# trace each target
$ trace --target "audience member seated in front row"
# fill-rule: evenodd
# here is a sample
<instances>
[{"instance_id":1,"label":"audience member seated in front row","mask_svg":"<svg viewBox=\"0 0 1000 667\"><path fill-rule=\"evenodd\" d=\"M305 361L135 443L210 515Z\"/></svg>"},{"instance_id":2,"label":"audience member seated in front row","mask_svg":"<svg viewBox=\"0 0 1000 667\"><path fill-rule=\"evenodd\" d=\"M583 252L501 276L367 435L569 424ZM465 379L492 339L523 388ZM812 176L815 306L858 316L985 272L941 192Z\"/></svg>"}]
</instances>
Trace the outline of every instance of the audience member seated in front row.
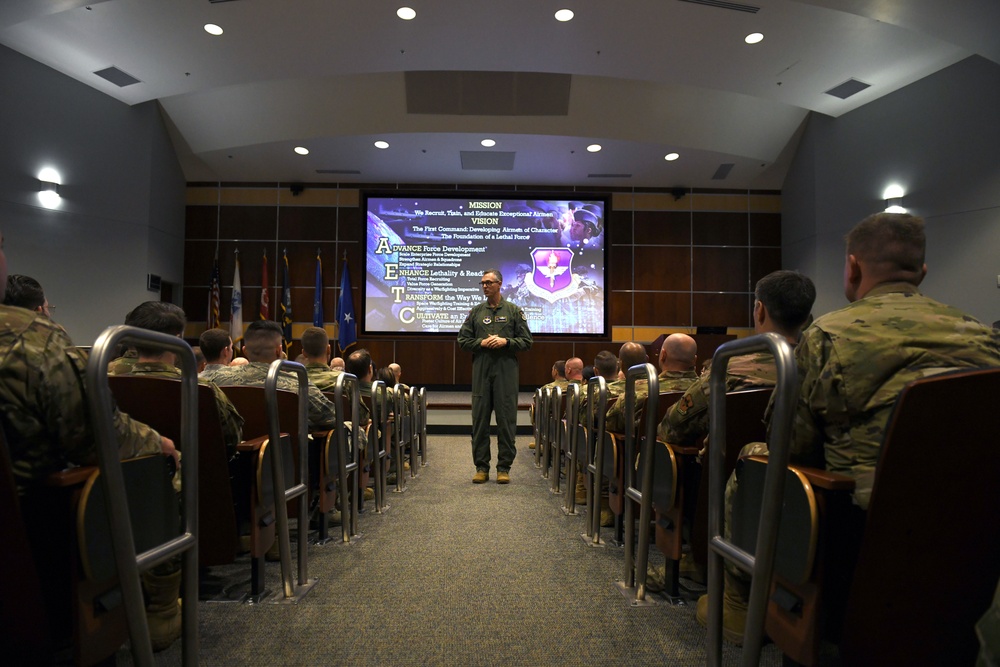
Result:
<instances>
[{"instance_id":1,"label":"audience member seated in front row","mask_svg":"<svg viewBox=\"0 0 1000 667\"><path fill-rule=\"evenodd\" d=\"M972 317L921 294L918 288L928 269L924 261L926 243L923 220L907 214L878 213L859 222L847 235L843 291L850 305L818 318L804 333L795 353L800 382L790 446L790 461L827 469L856 478L855 503L866 511L885 430L896 399L906 384L919 378L952 370L1000 366L1000 335ZM729 641L741 643L745 626L749 579L727 565L725 575L723 635ZM732 499L738 479L732 474L726 488L725 529L728 537ZM704 626L707 618L707 595L698 601L697 618ZM764 443L754 443L740 453L747 455L767 453Z\"/></svg>"},{"instance_id":2,"label":"audience member seated in front row","mask_svg":"<svg viewBox=\"0 0 1000 667\"><path fill-rule=\"evenodd\" d=\"M85 386L86 358L73 344L64 330L44 315L27 309L3 305L0 309L4 324L0 331L0 403L5 407L0 413L0 420L7 442L18 493L23 499L45 493L44 480L48 475L73 465L95 465L97 458ZM175 577L160 577L148 572L143 577L143 584L150 601L148 610L150 630L155 650L163 649L180 635L180 615L177 601L181 575L178 571ZM174 443L147 426L115 410L114 423L122 459L161 453L177 458ZM6 292L7 267L0 234L0 291Z\"/></svg>"},{"instance_id":3,"label":"audience member seated in front row","mask_svg":"<svg viewBox=\"0 0 1000 667\"><path fill-rule=\"evenodd\" d=\"M186 323L186 316L181 308L169 302L151 301L139 305L127 315L125 323L130 326L179 337L183 334ZM158 377L178 379L182 376L181 372L175 365L175 353L141 345L136 347L138 358L128 375ZM199 383L212 388L219 413L228 458L235 456L237 446L241 441L244 421L232 403L215 384L199 376Z\"/></svg>"},{"instance_id":4,"label":"audience member seated in front row","mask_svg":"<svg viewBox=\"0 0 1000 667\"><path fill-rule=\"evenodd\" d=\"M212 376L215 383L220 386L236 385L257 386L264 387L271 362L282 358L282 328L277 322L266 320L256 320L247 326L244 336L244 352L249 363L217 370ZM332 430L336 422L336 415L334 406L311 381L308 385L308 422L310 431ZM278 378L278 388L298 393L298 379L289 373L283 371Z\"/></svg>"}]
</instances>

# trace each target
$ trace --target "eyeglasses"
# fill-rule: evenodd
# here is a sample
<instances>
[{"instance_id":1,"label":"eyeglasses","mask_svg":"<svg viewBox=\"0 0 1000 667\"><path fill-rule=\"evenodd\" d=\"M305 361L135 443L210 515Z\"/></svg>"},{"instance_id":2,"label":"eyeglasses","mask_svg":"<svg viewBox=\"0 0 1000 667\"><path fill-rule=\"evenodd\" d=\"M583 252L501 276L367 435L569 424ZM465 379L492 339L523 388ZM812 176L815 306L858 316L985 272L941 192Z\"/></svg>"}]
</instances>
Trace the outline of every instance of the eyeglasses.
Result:
<instances>
[{"instance_id":1,"label":"eyeglasses","mask_svg":"<svg viewBox=\"0 0 1000 667\"><path fill-rule=\"evenodd\" d=\"M488 280L484 281L481 281L479 284L482 286L488 286L493 284L497 284L500 282L498 281L493 281Z\"/></svg>"}]
</instances>

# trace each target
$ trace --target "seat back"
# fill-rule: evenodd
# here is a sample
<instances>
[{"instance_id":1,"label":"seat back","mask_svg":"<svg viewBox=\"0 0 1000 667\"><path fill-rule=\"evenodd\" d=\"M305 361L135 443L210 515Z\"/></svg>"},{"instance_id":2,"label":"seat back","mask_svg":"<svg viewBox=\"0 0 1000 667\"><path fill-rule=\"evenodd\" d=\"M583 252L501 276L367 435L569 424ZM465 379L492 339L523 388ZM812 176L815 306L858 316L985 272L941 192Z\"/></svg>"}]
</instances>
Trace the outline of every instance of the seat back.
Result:
<instances>
[{"instance_id":1,"label":"seat back","mask_svg":"<svg viewBox=\"0 0 1000 667\"><path fill-rule=\"evenodd\" d=\"M199 563L204 566L231 564L235 559L238 547L238 530L226 450L217 403L211 386L198 385L199 496ZM120 409L134 418L147 424L163 435L173 440L182 452L184 448L180 433L181 381L161 377L120 375L108 377L109 387Z\"/></svg>"},{"instance_id":2,"label":"seat back","mask_svg":"<svg viewBox=\"0 0 1000 667\"><path fill-rule=\"evenodd\" d=\"M847 664L974 664L978 645L973 626L988 607L1000 573L1000 524L995 515L1000 499L996 476L1000 466L1000 411L989 407L1000 395L1000 368L950 373L917 380L904 388L890 417L879 460L859 559L850 593L843 632L842 653Z\"/></svg>"}]
</instances>

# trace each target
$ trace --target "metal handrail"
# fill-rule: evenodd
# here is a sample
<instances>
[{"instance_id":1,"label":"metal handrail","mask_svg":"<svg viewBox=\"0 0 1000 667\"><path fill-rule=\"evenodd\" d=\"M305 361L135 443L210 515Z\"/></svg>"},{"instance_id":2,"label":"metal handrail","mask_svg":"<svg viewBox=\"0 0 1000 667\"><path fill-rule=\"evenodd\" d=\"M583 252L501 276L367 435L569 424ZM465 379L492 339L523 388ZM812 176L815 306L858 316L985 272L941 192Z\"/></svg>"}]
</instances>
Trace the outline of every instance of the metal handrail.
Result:
<instances>
[{"instance_id":1,"label":"metal handrail","mask_svg":"<svg viewBox=\"0 0 1000 667\"><path fill-rule=\"evenodd\" d=\"M541 417L543 414L543 403L542 388L537 388L533 395L533 424L532 424L535 448L534 449L534 463L536 468L541 468L541 452L542 448L541 437L542 439Z\"/></svg>"},{"instance_id":2,"label":"metal handrail","mask_svg":"<svg viewBox=\"0 0 1000 667\"><path fill-rule=\"evenodd\" d=\"M86 384L102 482L107 497L112 544L120 581L134 662L142 667L154 665L152 648L139 574L182 552L183 598L196 601L198 594L198 515L197 366L192 349L185 341L171 335L120 325L107 328L96 340L88 362ZM182 494L185 532L176 538L136 555L113 417L114 404L107 378L107 366L122 343L140 343L175 353L181 368L181 439L184 449ZM189 604L182 607L183 665L198 664L198 604Z\"/></svg>"},{"instance_id":3,"label":"metal handrail","mask_svg":"<svg viewBox=\"0 0 1000 667\"><path fill-rule=\"evenodd\" d=\"M552 453L553 447L558 446L559 439L556 424L558 412L562 404L562 388L558 386L546 388L547 398L546 404L545 425L546 434L545 441L545 448L543 452L542 473L542 478L549 479L552 462Z\"/></svg>"},{"instance_id":4,"label":"metal handrail","mask_svg":"<svg viewBox=\"0 0 1000 667\"><path fill-rule=\"evenodd\" d=\"M564 494L564 513L573 516L577 515L575 507L575 496L577 476L579 428L580 396L580 385L572 381L567 387L569 391L566 410L566 434L568 441L566 445L566 490Z\"/></svg>"},{"instance_id":5,"label":"metal handrail","mask_svg":"<svg viewBox=\"0 0 1000 667\"><path fill-rule=\"evenodd\" d=\"M421 467L428 466L427 455L427 395L425 387L421 387L418 392L419 418L419 432L421 463Z\"/></svg>"},{"instance_id":6,"label":"metal handrail","mask_svg":"<svg viewBox=\"0 0 1000 667\"><path fill-rule=\"evenodd\" d=\"M308 508L307 504L308 488L308 377L302 363L279 359L270 364L264 385L269 437L269 442L273 444L272 457L272 478L276 497L285 499L276 503L276 517L283 588L285 599L296 597L299 588L308 585L307 544ZM277 403L278 380L282 371L294 373L298 381L298 449L299 455L297 479L291 488L285 489L284 462L281 450L280 421ZM293 582L287 508L287 502L299 498L298 509L299 522L298 533L298 585Z\"/></svg>"},{"instance_id":7,"label":"metal handrail","mask_svg":"<svg viewBox=\"0 0 1000 667\"><path fill-rule=\"evenodd\" d=\"M638 603L646 602L646 580L649 544L649 526L651 514L653 469L652 458L654 454L656 424L655 417L657 411L659 394L659 381L655 367L647 363L634 365L626 373L625 404L625 445L624 476L625 569L624 588L635 588L634 601ZM645 436L641 455L645 463L639 489L635 487L636 462L635 419L636 408L635 383L640 376L645 376L648 391L645 409ZM634 562L635 534L634 506L630 499L640 506L637 561Z\"/></svg>"},{"instance_id":8,"label":"metal handrail","mask_svg":"<svg viewBox=\"0 0 1000 667\"><path fill-rule=\"evenodd\" d=\"M395 444L393 453L396 466L396 493L403 493L406 489L404 479L404 440L409 441L408 428L410 424L410 416L407 403L401 384L397 383L393 388L394 410L394 417L393 440Z\"/></svg>"},{"instance_id":9,"label":"metal handrail","mask_svg":"<svg viewBox=\"0 0 1000 667\"><path fill-rule=\"evenodd\" d=\"M371 453L370 464L374 466L375 513L383 513L387 506L385 493L387 484L386 466L384 462L389 448L387 444L389 436L388 431L388 419L389 413L387 399L387 385L382 380L374 380L371 386L371 426L368 446Z\"/></svg>"},{"instance_id":10,"label":"metal handrail","mask_svg":"<svg viewBox=\"0 0 1000 667\"><path fill-rule=\"evenodd\" d=\"M411 408L409 413L410 427L409 441L410 449L410 475L411 479L419 476L419 448L418 444L419 440L419 406L416 388L411 386L408 393Z\"/></svg>"},{"instance_id":11,"label":"metal handrail","mask_svg":"<svg viewBox=\"0 0 1000 667\"><path fill-rule=\"evenodd\" d=\"M590 479L590 491L587 504L588 520L588 531L584 535L595 547L603 544L600 538L600 499L604 470L604 442L606 431L606 415L608 394L606 379L601 376L595 376L588 382L587 429L588 438L587 447L587 473Z\"/></svg>"},{"instance_id":12,"label":"metal handrail","mask_svg":"<svg viewBox=\"0 0 1000 667\"><path fill-rule=\"evenodd\" d=\"M723 558L753 576L748 607L742 655L742 665L754 665L758 663L762 645L767 599L772 573L794 409L799 384L792 347L785 339L773 332L725 343L717 349L712 362L710 384L710 428L708 454L709 477L708 650L708 665L721 666L722 644L722 630ZM735 356L768 351L773 354L777 373L777 386L772 396L773 409L768 436L769 461L767 467L755 554L751 555L736 546L723 535L725 451L726 447L725 410L727 363Z\"/></svg>"},{"instance_id":13,"label":"metal handrail","mask_svg":"<svg viewBox=\"0 0 1000 667\"><path fill-rule=\"evenodd\" d=\"M342 543L350 543L350 537L357 534L358 518L358 504L350 492L353 485L356 496L360 470L359 455L360 445L359 426L358 422L360 414L360 385L356 375L345 372L338 375L334 389L334 401L337 412L336 430L338 450L338 487L341 504ZM346 431L343 425L343 402L345 385L349 385L351 401L351 459L348 463L348 448ZM352 472L356 473L352 484L349 475Z\"/></svg>"}]
</instances>

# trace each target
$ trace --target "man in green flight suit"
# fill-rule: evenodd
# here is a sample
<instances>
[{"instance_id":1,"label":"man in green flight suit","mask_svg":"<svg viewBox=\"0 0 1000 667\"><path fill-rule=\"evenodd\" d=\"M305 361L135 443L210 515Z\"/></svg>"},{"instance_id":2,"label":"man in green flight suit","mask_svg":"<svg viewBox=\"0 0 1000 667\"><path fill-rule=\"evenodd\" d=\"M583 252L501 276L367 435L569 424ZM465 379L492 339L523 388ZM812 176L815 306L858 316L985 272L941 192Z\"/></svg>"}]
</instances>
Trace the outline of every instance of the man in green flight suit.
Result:
<instances>
[{"instance_id":1,"label":"man in green flight suit","mask_svg":"<svg viewBox=\"0 0 1000 667\"><path fill-rule=\"evenodd\" d=\"M472 443L473 457L477 472L473 478L474 484L488 481L491 456L489 434L491 414L495 412L498 429L497 484L506 484L510 482L509 471L516 455L515 440L519 364L514 353L530 349L533 341L523 309L501 297L502 275L498 269L490 269L484 272L480 284L487 301L472 308L458 334L458 343L461 349L473 353L472 404Z\"/></svg>"}]
</instances>

